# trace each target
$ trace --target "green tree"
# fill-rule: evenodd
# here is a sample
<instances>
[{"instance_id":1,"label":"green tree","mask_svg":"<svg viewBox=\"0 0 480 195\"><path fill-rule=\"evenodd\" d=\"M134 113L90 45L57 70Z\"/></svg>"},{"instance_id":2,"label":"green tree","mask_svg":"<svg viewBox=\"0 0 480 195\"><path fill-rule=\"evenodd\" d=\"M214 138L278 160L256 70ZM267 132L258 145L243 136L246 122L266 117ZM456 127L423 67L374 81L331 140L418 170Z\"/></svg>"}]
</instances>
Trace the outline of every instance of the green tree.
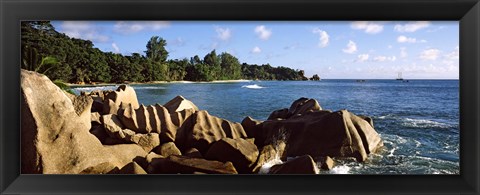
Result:
<instances>
[{"instance_id":1,"label":"green tree","mask_svg":"<svg viewBox=\"0 0 480 195\"><path fill-rule=\"evenodd\" d=\"M223 79L240 79L242 75L242 68L238 59L229 53L224 52L220 55L221 61L221 65L222 71L224 74Z\"/></svg>"},{"instance_id":2,"label":"green tree","mask_svg":"<svg viewBox=\"0 0 480 195\"><path fill-rule=\"evenodd\" d=\"M209 74L209 78L210 76L213 80L220 79L222 75L221 61L217 55L215 50L212 50L211 52L206 55L205 56L203 61L207 66L208 64Z\"/></svg>"},{"instance_id":3,"label":"green tree","mask_svg":"<svg viewBox=\"0 0 480 195\"><path fill-rule=\"evenodd\" d=\"M146 46L147 48L147 50L145 51L147 58L152 60L156 62L165 62L168 56L168 52L165 48L166 44L166 40L157 36L153 36L148 42Z\"/></svg>"}]
</instances>

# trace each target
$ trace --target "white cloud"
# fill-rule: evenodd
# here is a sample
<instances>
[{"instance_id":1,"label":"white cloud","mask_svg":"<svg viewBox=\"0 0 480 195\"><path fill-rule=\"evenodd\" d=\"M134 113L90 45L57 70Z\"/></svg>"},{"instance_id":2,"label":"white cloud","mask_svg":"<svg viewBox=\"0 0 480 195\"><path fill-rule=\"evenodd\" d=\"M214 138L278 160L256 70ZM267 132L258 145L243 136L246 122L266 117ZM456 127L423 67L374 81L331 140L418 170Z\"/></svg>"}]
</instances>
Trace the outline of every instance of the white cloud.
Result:
<instances>
[{"instance_id":1,"label":"white cloud","mask_svg":"<svg viewBox=\"0 0 480 195\"><path fill-rule=\"evenodd\" d=\"M120 50L116 43L112 43L112 48L114 49L114 53L120 53Z\"/></svg>"},{"instance_id":2,"label":"white cloud","mask_svg":"<svg viewBox=\"0 0 480 195\"><path fill-rule=\"evenodd\" d=\"M217 36L220 40L224 40L225 41L231 38L231 30L228 28L223 28L216 26L215 25L215 30L217 34Z\"/></svg>"},{"instance_id":3,"label":"white cloud","mask_svg":"<svg viewBox=\"0 0 480 195\"><path fill-rule=\"evenodd\" d=\"M392 49L394 47L392 45L388 45L387 47L388 49Z\"/></svg>"},{"instance_id":4,"label":"white cloud","mask_svg":"<svg viewBox=\"0 0 480 195\"><path fill-rule=\"evenodd\" d=\"M358 21L351 23L351 28L357 30L363 30L365 33L370 34L375 34L379 33L383 31L383 24L382 24L378 22L359 21Z\"/></svg>"},{"instance_id":5,"label":"white cloud","mask_svg":"<svg viewBox=\"0 0 480 195\"><path fill-rule=\"evenodd\" d=\"M170 22L166 21L118 21L114 26L114 31L118 33L125 34L130 34L135 33L146 30L157 31L162 29L167 28L170 26Z\"/></svg>"},{"instance_id":6,"label":"white cloud","mask_svg":"<svg viewBox=\"0 0 480 195\"><path fill-rule=\"evenodd\" d=\"M423 40L417 40L416 38L408 37L402 35L398 37L397 38L397 42L402 43L425 43L428 41L421 39Z\"/></svg>"},{"instance_id":7,"label":"white cloud","mask_svg":"<svg viewBox=\"0 0 480 195\"><path fill-rule=\"evenodd\" d=\"M402 43L413 43L417 42L416 38L407 37L402 35L402 36L397 37L397 42Z\"/></svg>"},{"instance_id":8,"label":"white cloud","mask_svg":"<svg viewBox=\"0 0 480 195\"><path fill-rule=\"evenodd\" d=\"M357 61L359 62L363 62L369 59L369 54L361 54L357 56Z\"/></svg>"},{"instance_id":9,"label":"white cloud","mask_svg":"<svg viewBox=\"0 0 480 195\"><path fill-rule=\"evenodd\" d=\"M405 47L401 47L400 50L400 57L403 58L407 57L408 55L406 51L406 48Z\"/></svg>"},{"instance_id":10,"label":"white cloud","mask_svg":"<svg viewBox=\"0 0 480 195\"><path fill-rule=\"evenodd\" d=\"M425 60L435 60L439 57L440 51L441 50L435 49L429 49L422 51L420 55L420 59Z\"/></svg>"},{"instance_id":11,"label":"white cloud","mask_svg":"<svg viewBox=\"0 0 480 195\"><path fill-rule=\"evenodd\" d=\"M459 58L459 46L458 46L453 49L455 50L445 55L445 58L448 60L458 60Z\"/></svg>"},{"instance_id":12,"label":"white cloud","mask_svg":"<svg viewBox=\"0 0 480 195\"><path fill-rule=\"evenodd\" d=\"M322 30L318 28L314 28L316 29L313 29L312 33L320 35L319 36L319 41L318 46L322 48L328 46L329 42L329 36L327 32Z\"/></svg>"},{"instance_id":13,"label":"white cloud","mask_svg":"<svg viewBox=\"0 0 480 195\"><path fill-rule=\"evenodd\" d=\"M415 22L409 22L403 25L398 24L394 26L394 30L398 32L414 32L421 29L426 28L430 25L430 22L426 21L417 21Z\"/></svg>"},{"instance_id":14,"label":"white cloud","mask_svg":"<svg viewBox=\"0 0 480 195\"><path fill-rule=\"evenodd\" d=\"M261 53L261 49L257 46L255 46L251 51L251 53Z\"/></svg>"},{"instance_id":15,"label":"white cloud","mask_svg":"<svg viewBox=\"0 0 480 195\"><path fill-rule=\"evenodd\" d=\"M392 61L396 61L396 56L389 56L391 57L385 56L377 56L373 58L373 61L380 62L389 61L394 62Z\"/></svg>"},{"instance_id":16,"label":"white cloud","mask_svg":"<svg viewBox=\"0 0 480 195\"><path fill-rule=\"evenodd\" d=\"M264 40L268 40L272 34L272 33L271 29L267 29L264 25L259 25L261 26L257 26L254 30L254 31L260 39Z\"/></svg>"},{"instance_id":17,"label":"white cloud","mask_svg":"<svg viewBox=\"0 0 480 195\"><path fill-rule=\"evenodd\" d=\"M458 69L459 65L459 46L455 47L453 51L444 55L443 58L442 63L447 66L451 69Z\"/></svg>"},{"instance_id":18,"label":"white cloud","mask_svg":"<svg viewBox=\"0 0 480 195\"><path fill-rule=\"evenodd\" d=\"M355 53L357 50L357 48L356 43L350 40L349 41L346 48L342 50L343 52L351 54Z\"/></svg>"},{"instance_id":19,"label":"white cloud","mask_svg":"<svg viewBox=\"0 0 480 195\"><path fill-rule=\"evenodd\" d=\"M63 21L61 25L62 32L66 34L67 36L80 39L84 39L89 40L95 42L99 42L104 43L109 41L111 37L104 35L100 34L99 29L95 26L89 22L83 21Z\"/></svg>"}]
</instances>

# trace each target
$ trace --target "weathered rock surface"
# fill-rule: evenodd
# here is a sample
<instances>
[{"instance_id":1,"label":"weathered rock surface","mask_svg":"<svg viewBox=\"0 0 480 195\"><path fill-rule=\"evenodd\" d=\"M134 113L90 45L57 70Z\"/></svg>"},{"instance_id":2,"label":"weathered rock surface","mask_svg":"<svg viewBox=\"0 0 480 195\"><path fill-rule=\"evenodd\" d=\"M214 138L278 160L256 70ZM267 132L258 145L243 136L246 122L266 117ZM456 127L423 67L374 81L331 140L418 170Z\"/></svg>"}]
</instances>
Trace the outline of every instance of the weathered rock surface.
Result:
<instances>
[{"instance_id":1,"label":"weathered rock surface","mask_svg":"<svg viewBox=\"0 0 480 195\"><path fill-rule=\"evenodd\" d=\"M188 117L192 115L195 111L194 109L190 109L182 110L178 112L169 113L166 107L157 104L152 106L146 106L142 105L137 109L130 105L118 111L120 120L125 127L134 131L138 133L144 133L155 132L160 134L160 138L162 142L171 142L175 141L177 130L185 121Z\"/></svg>"},{"instance_id":2,"label":"weathered rock surface","mask_svg":"<svg viewBox=\"0 0 480 195\"><path fill-rule=\"evenodd\" d=\"M289 110L288 108L283 108L285 109L281 109L273 111L269 116L267 120L271 120L282 119L288 118L288 114Z\"/></svg>"},{"instance_id":3,"label":"weathered rock surface","mask_svg":"<svg viewBox=\"0 0 480 195\"><path fill-rule=\"evenodd\" d=\"M101 123L102 123L105 130L110 137L118 139L125 139L126 134L125 136L124 130L123 132L124 127L120 120L118 119L116 115L110 114L106 114L108 115L102 115L100 119L101 119Z\"/></svg>"},{"instance_id":4,"label":"weathered rock surface","mask_svg":"<svg viewBox=\"0 0 480 195\"><path fill-rule=\"evenodd\" d=\"M28 174L42 173L51 174L72 174L79 173L90 167L93 167L102 163L111 163L113 166L122 167L133 160L137 156L145 156L146 154L141 148L133 144L125 145L103 146L99 140L93 135L89 131L91 127L91 115L90 111L91 101L87 101L87 103L77 104L77 109L70 98L66 96L64 92L50 81L46 76L31 71L21 70L21 113L22 117L21 124L21 173Z\"/></svg>"},{"instance_id":5,"label":"weathered rock surface","mask_svg":"<svg viewBox=\"0 0 480 195\"><path fill-rule=\"evenodd\" d=\"M234 139L241 138L248 138L243 128L240 123L234 123L218 117L212 116L206 111L202 110L194 113L182 126L178 131L175 143L181 150L188 148L195 148L199 150L204 155L212 143L219 140L223 138L230 138Z\"/></svg>"},{"instance_id":6,"label":"weathered rock surface","mask_svg":"<svg viewBox=\"0 0 480 195\"><path fill-rule=\"evenodd\" d=\"M174 143L174 142L163 143L160 147L159 146L155 152L163 156L167 157L171 155L182 155L181 151L178 149Z\"/></svg>"},{"instance_id":7,"label":"weathered rock surface","mask_svg":"<svg viewBox=\"0 0 480 195\"><path fill-rule=\"evenodd\" d=\"M103 126L104 125L93 125L89 132L95 136L102 144L105 144L105 141L109 136L106 132Z\"/></svg>"},{"instance_id":8,"label":"weathered rock surface","mask_svg":"<svg viewBox=\"0 0 480 195\"><path fill-rule=\"evenodd\" d=\"M309 112L318 111L322 110L322 109L318 102L314 99L310 99L302 97L293 102L289 109L286 108L278 110L272 112L268 118L268 120L281 119L287 119L293 116L300 115L302 115Z\"/></svg>"},{"instance_id":9,"label":"weathered rock surface","mask_svg":"<svg viewBox=\"0 0 480 195\"><path fill-rule=\"evenodd\" d=\"M135 162L130 162L132 163L129 163L119 170L114 173L118 174L147 174L147 173L140 165Z\"/></svg>"},{"instance_id":10,"label":"weathered rock surface","mask_svg":"<svg viewBox=\"0 0 480 195\"><path fill-rule=\"evenodd\" d=\"M146 152L150 152L153 148L155 148L160 145L160 143L159 134L155 133L149 133L145 134L135 134L131 137L131 141L136 144L143 148Z\"/></svg>"},{"instance_id":11,"label":"weathered rock surface","mask_svg":"<svg viewBox=\"0 0 480 195\"><path fill-rule=\"evenodd\" d=\"M165 104L164 105L169 111L170 113L177 112L187 109L193 109L196 111L198 111L199 110L197 106L195 105L190 101L186 99L182 96L177 96Z\"/></svg>"},{"instance_id":12,"label":"weathered rock surface","mask_svg":"<svg viewBox=\"0 0 480 195\"><path fill-rule=\"evenodd\" d=\"M327 111L318 111L306 113L301 116L292 117L286 120L269 120L264 122L261 135L255 138L266 142L270 142L265 138L272 137L276 137L280 133L279 129L284 129L288 137L286 141L287 145L286 151L288 156L298 156L307 154L313 156L354 157L359 161L366 161L367 155L375 151L378 147L384 145L379 135L367 121L345 110L335 112Z\"/></svg>"},{"instance_id":13,"label":"weathered rock surface","mask_svg":"<svg viewBox=\"0 0 480 195\"><path fill-rule=\"evenodd\" d=\"M322 109L315 99L301 98L294 101L290 107L272 112L267 121L260 121L247 117L239 124L211 115L206 111L199 111L197 106L181 96L177 96L163 106L158 104L149 106L139 105L133 88L125 85L120 86L116 91L96 91L78 96L65 93L44 76L33 72L22 70L21 75L22 98L21 143L22 173L83 174L135 174L156 173L188 173L193 174L216 173L257 173L265 162L281 160L285 161L288 157L301 156L270 168L270 173L279 174L304 174L317 172L315 160L322 169L329 170L333 168L335 162L329 157L354 157L359 161L365 161L368 155L384 144L374 128L372 118L351 113L345 110L334 112Z\"/></svg>"},{"instance_id":14,"label":"weathered rock surface","mask_svg":"<svg viewBox=\"0 0 480 195\"><path fill-rule=\"evenodd\" d=\"M152 162L149 167L149 173L166 173L170 174L181 173L192 174L195 172L217 174L236 174L237 172L235 168L231 162L227 162L225 163L217 161L205 160L206 159L193 158L182 156L172 155L164 159L160 158L153 158Z\"/></svg>"},{"instance_id":15,"label":"weathered rock surface","mask_svg":"<svg viewBox=\"0 0 480 195\"><path fill-rule=\"evenodd\" d=\"M132 105L134 109L138 109L139 105L136 94L133 88L129 86L125 85L120 85L117 89L116 91L113 91L105 95L104 100L103 107L104 105L103 112L105 114L117 114L119 108L124 108L128 106L128 105Z\"/></svg>"},{"instance_id":16,"label":"weathered rock surface","mask_svg":"<svg viewBox=\"0 0 480 195\"><path fill-rule=\"evenodd\" d=\"M324 170L330 170L334 167L335 163L333 159L328 156L324 157L315 157L314 159L316 163L317 161L317 166L319 163L320 168Z\"/></svg>"},{"instance_id":17,"label":"weathered rock surface","mask_svg":"<svg viewBox=\"0 0 480 195\"><path fill-rule=\"evenodd\" d=\"M256 173L260 170L261 166L267 162L268 162L276 158L277 153L275 149L272 145L266 145L260 150L254 169L253 167L253 172Z\"/></svg>"},{"instance_id":18,"label":"weathered rock surface","mask_svg":"<svg viewBox=\"0 0 480 195\"><path fill-rule=\"evenodd\" d=\"M206 154L204 158L211 160L215 160L223 162L232 162L236 169L240 173L251 173L253 169L258 156L259 152L256 145L244 139L239 138L235 139L227 138L222 138L221 140L214 142Z\"/></svg>"},{"instance_id":19,"label":"weathered rock surface","mask_svg":"<svg viewBox=\"0 0 480 195\"><path fill-rule=\"evenodd\" d=\"M257 133L260 132L261 134L262 125L263 121L256 120L248 116L242 120L241 124L245 131L248 137L253 138L257 137Z\"/></svg>"},{"instance_id":20,"label":"weathered rock surface","mask_svg":"<svg viewBox=\"0 0 480 195\"><path fill-rule=\"evenodd\" d=\"M318 173L318 169L315 162L312 158L312 157L308 155L304 155L296 158L292 160L286 162L282 164L272 166L269 171L270 174L316 174Z\"/></svg>"},{"instance_id":21,"label":"weathered rock surface","mask_svg":"<svg viewBox=\"0 0 480 195\"><path fill-rule=\"evenodd\" d=\"M185 152L184 156L190 157L193 158L203 158L202 154L195 148L189 148L191 149L187 149Z\"/></svg>"},{"instance_id":22,"label":"weathered rock surface","mask_svg":"<svg viewBox=\"0 0 480 195\"><path fill-rule=\"evenodd\" d=\"M92 112L91 115L91 120L92 124L94 124L98 125L102 124L100 117L101 119L101 115L97 112Z\"/></svg>"},{"instance_id":23,"label":"weathered rock surface","mask_svg":"<svg viewBox=\"0 0 480 195\"><path fill-rule=\"evenodd\" d=\"M109 162L105 162L94 166L89 167L81 171L79 174L106 174L115 173L119 171L119 168L111 163Z\"/></svg>"}]
</instances>

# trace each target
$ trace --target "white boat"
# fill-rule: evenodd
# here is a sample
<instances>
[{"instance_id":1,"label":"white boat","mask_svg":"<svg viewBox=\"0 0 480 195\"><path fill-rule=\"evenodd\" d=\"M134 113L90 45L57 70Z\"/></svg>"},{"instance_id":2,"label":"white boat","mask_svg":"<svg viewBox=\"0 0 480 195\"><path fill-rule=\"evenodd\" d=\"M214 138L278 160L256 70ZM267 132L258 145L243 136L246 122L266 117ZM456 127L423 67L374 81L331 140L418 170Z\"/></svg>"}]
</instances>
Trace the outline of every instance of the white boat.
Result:
<instances>
[{"instance_id":1,"label":"white boat","mask_svg":"<svg viewBox=\"0 0 480 195\"><path fill-rule=\"evenodd\" d=\"M399 72L398 75L399 76L395 79L398 80L404 80L402 77L402 72Z\"/></svg>"}]
</instances>

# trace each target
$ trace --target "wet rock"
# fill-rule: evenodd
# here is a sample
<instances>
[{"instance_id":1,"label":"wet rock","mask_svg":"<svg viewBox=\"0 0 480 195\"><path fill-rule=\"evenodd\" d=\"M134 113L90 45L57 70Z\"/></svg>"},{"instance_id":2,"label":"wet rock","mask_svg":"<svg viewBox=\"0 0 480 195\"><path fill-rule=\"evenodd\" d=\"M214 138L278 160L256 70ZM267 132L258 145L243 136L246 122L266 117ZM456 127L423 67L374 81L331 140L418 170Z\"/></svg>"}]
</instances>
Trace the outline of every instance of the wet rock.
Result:
<instances>
[{"instance_id":1,"label":"wet rock","mask_svg":"<svg viewBox=\"0 0 480 195\"><path fill-rule=\"evenodd\" d=\"M324 170L330 170L334 167L335 163L333 159L328 156L324 157L316 157L314 158L315 162L317 162L318 165L319 163L320 168Z\"/></svg>"},{"instance_id":2,"label":"wet rock","mask_svg":"<svg viewBox=\"0 0 480 195\"><path fill-rule=\"evenodd\" d=\"M264 142L269 143L270 141L264 138L272 137L276 137L283 132L279 131L284 128L284 133L288 135L286 152L288 156L299 156L304 155L342 157L354 157L361 162L367 159L368 155L374 151L383 144L379 135L368 122L345 110L335 112L325 111L318 111L306 113L300 117L294 117L286 120L274 121L272 120L263 122L262 136L255 137L258 139L265 139Z\"/></svg>"},{"instance_id":3,"label":"wet rock","mask_svg":"<svg viewBox=\"0 0 480 195\"><path fill-rule=\"evenodd\" d=\"M318 167L317 169L316 164L310 155L305 155L296 158L292 160L285 162L285 163L272 166L269 171L270 174L317 174L318 172Z\"/></svg>"},{"instance_id":4,"label":"wet rock","mask_svg":"<svg viewBox=\"0 0 480 195\"><path fill-rule=\"evenodd\" d=\"M275 159L277 154L274 147L271 145L266 145L261 149L254 167L253 170L254 173L260 172L259 171L263 164L264 164Z\"/></svg>"}]
</instances>

